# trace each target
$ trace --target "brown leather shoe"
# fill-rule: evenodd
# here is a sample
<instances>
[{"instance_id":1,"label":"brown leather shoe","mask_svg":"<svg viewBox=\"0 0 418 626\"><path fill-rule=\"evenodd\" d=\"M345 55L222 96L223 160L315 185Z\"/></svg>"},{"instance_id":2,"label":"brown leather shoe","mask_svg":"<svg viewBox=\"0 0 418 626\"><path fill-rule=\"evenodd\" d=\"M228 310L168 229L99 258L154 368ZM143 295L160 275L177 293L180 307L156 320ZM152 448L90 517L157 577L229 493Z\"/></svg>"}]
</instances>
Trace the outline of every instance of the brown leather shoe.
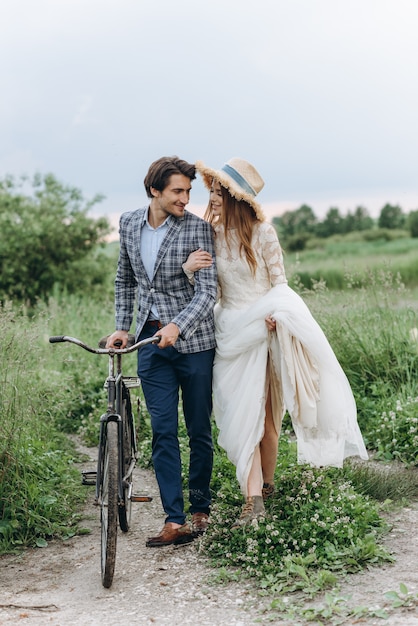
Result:
<instances>
[{"instance_id":1,"label":"brown leather shoe","mask_svg":"<svg viewBox=\"0 0 418 626\"><path fill-rule=\"evenodd\" d=\"M146 542L146 547L158 547L170 545L178 545L190 542L194 539L189 524L186 523L177 528L173 528L170 523L166 523L161 531L158 535L149 538Z\"/></svg>"},{"instance_id":2,"label":"brown leather shoe","mask_svg":"<svg viewBox=\"0 0 418 626\"><path fill-rule=\"evenodd\" d=\"M197 513L192 514L192 533L193 537L197 537L203 535L207 529L209 522L209 518L208 514L200 512L195 512Z\"/></svg>"}]
</instances>

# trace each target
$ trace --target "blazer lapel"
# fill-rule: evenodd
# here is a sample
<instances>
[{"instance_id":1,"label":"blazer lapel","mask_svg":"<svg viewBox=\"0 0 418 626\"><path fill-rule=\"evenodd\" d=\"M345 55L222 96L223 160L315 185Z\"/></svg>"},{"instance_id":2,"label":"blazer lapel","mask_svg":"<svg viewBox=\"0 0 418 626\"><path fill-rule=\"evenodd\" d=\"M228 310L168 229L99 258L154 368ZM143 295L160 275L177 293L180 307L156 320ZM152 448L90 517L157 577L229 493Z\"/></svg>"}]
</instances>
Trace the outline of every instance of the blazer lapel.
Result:
<instances>
[{"instance_id":1,"label":"blazer lapel","mask_svg":"<svg viewBox=\"0 0 418 626\"><path fill-rule=\"evenodd\" d=\"M135 249L135 261L136 259L138 273L144 276L150 285L147 273L143 264L141 253L141 249L140 245L141 241L142 225L144 217L149 207L147 207L138 211L136 218L132 225L133 231L133 237Z\"/></svg>"}]
</instances>

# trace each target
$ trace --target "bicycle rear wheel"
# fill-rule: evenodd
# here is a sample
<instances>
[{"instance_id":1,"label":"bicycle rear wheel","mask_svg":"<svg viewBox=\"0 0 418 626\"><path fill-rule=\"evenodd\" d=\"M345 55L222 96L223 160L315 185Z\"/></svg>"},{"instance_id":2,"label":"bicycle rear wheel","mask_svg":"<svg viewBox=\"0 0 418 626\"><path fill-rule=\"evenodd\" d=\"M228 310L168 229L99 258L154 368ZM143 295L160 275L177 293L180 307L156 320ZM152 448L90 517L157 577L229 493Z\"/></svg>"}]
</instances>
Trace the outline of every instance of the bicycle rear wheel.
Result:
<instances>
[{"instance_id":1,"label":"bicycle rear wheel","mask_svg":"<svg viewBox=\"0 0 418 626\"><path fill-rule=\"evenodd\" d=\"M114 572L116 556L117 531L118 521L118 424L114 421L108 421L106 428L105 442L103 451L102 480L100 494L101 516L101 569L102 583L104 587L109 588L112 584Z\"/></svg>"},{"instance_id":2,"label":"bicycle rear wheel","mask_svg":"<svg viewBox=\"0 0 418 626\"><path fill-rule=\"evenodd\" d=\"M129 391L124 388L124 395L121 412L123 436L123 502L120 503L118 511L119 515L119 522L121 530L126 533L129 530L131 519L132 502L130 498L132 487L132 474L136 459L135 440L135 428L134 424Z\"/></svg>"}]
</instances>

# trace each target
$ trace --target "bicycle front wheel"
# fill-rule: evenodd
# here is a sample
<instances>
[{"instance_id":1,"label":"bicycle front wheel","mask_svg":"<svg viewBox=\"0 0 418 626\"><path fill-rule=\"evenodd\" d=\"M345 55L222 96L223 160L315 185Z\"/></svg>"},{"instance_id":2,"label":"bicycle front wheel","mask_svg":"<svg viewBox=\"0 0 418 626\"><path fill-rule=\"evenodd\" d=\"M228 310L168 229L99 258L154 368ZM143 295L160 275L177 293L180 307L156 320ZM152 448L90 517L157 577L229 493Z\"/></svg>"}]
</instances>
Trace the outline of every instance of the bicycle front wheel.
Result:
<instances>
[{"instance_id":1,"label":"bicycle front wheel","mask_svg":"<svg viewBox=\"0 0 418 626\"><path fill-rule=\"evenodd\" d=\"M104 587L109 588L112 584L114 572L116 556L117 531L118 521L118 424L114 421L108 421L106 428L106 433L103 453L102 480L100 497L101 513L101 569L102 583Z\"/></svg>"},{"instance_id":2,"label":"bicycle front wheel","mask_svg":"<svg viewBox=\"0 0 418 626\"><path fill-rule=\"evenodd\" d=\"M131 516L132 502L130 498L132 487L132 474L136 460L135 437L135 428L129 391L125 389L121 413L123 437L123 500L119 505L119 521L120 527L123 532L128 532L131 521Z\"/></svg>"}]
</instances>

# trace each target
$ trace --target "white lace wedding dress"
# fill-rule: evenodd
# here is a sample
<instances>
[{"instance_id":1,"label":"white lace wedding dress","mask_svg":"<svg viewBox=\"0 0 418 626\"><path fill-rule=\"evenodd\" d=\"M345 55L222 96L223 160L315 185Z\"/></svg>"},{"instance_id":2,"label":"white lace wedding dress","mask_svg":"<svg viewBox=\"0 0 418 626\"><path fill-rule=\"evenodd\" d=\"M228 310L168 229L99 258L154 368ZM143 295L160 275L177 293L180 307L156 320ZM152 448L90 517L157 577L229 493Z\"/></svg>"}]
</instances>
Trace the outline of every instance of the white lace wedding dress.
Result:
<instances>
[{"instance_id":1,"label":"white lace wedding dress","mask_svg":"<svg viewBox=\"0 0 418 626\"><path fill-rule=\"evenodd\" d=\"M326 337L304 302L287 284L280 245L274 227L266 222L257 222L254 228L252 245L256 255L258 268L254 277L245 258L240 256L237 240L231 230L231 246L227 245L222 226L215 227L215 244L220 298L215 308L217 346L214 367L213 397L215 418L220 431L218 441L236 467L237 477L244 495L255 448L263 436L266 394L270 384L276 429L280 432L282 418L287 408L297 437L298 462L321 466L342 466L344 458L357 455L366 460L368 456L357 421L356 406L349 383ZM268 332L265 322L267 315L272 315L276 321L276 332Z\"/></svg>"}]
</instances>

